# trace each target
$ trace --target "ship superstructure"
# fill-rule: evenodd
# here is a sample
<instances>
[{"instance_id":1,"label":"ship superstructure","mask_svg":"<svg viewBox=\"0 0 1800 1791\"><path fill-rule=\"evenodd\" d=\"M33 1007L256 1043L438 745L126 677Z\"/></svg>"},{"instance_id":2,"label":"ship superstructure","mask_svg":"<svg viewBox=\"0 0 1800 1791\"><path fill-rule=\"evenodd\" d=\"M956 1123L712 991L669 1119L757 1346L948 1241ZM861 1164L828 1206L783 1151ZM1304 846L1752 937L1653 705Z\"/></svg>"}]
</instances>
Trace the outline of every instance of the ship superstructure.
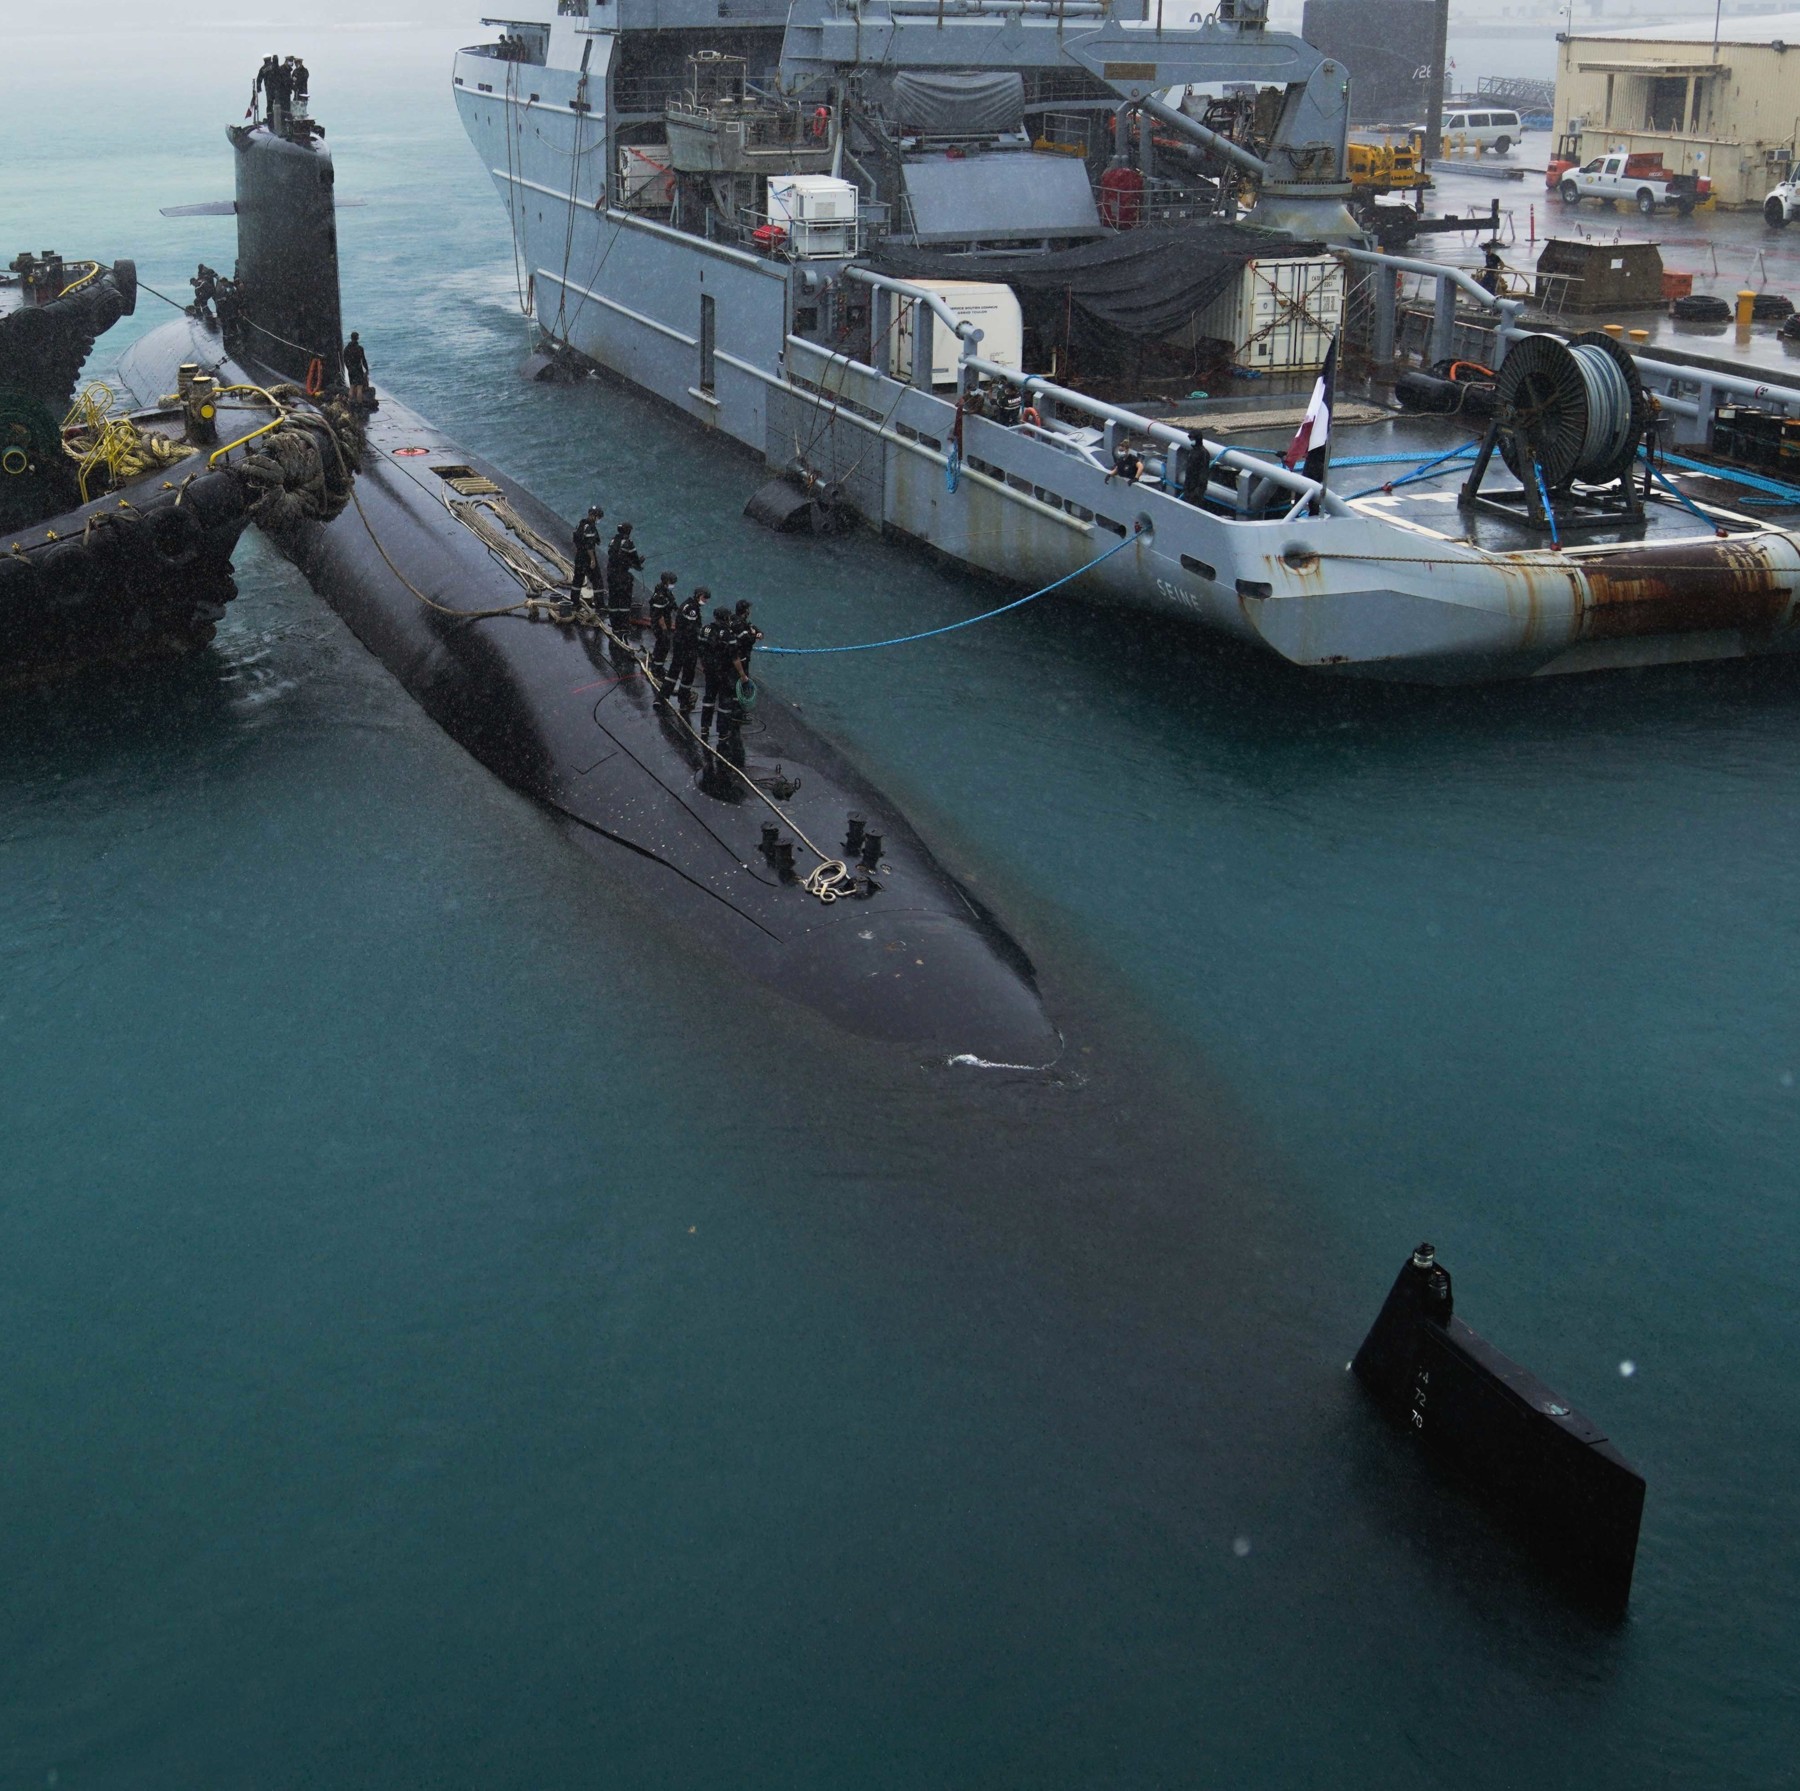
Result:
<instances>
[{"instance_id":1,"label":"ship superstructure","mask_svg":"<svg viewBox=\"0 0 1800 1791\"><path fill-rule=\"evenodd\" d=\"M1789 533L1739 517L1730 543L1640 505L1593 521L1574 552L1531 517L1346 499L1272 459L1208 437L1205 418L1146 398L1192 365L1205 336L1251 369L1313 366L1342 325L1345 271L1377 263L1345 209L1348 78L1341 64L1267 25L1266 0L1173 15L1081 0L564 0L536 19L487 20L501 36L458 54L454 97L512 221L520 288L549 348L605 369L753 449L812 493L991 574L1035 585L1075 576L1078 593L1195 620L1317 669L1444 682L1786 649L1800 554ZM1447 341L1462 298L1496 309L1502 343L1519 336L1518 307L1446 273L1437 320ZM1501 455L1528 488L1536 451L1507 437ZM1115 457L1128 442L1141 456L1141 477L1120 479ZM1706 409L1711 393L1667 403L1676 419ZM1611 387L1589 393L1603 434Z\"/></svg>"}]
</instances>

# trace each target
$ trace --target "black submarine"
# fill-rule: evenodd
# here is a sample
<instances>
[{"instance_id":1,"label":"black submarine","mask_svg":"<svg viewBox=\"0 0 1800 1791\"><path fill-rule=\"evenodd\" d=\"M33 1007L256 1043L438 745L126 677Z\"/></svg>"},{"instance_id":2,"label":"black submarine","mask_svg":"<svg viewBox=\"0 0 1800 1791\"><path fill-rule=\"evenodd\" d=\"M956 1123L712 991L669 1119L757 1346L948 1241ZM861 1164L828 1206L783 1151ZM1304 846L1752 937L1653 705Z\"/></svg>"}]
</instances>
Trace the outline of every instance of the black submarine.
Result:
<instances>
[{"instance_id":1,"label":"black submarine","mask_svg":"<svg viewBox=\"0 0 1800 1791\"><path fill-rule=\"evenodd\" d=\"M346 458L359 461L348 507L329 522L284 516L262 523L271 540L435 720L497 776L547 807L618 875L738 967L852 1032L914 1049L941 1062L1047 1068L1062 1048L1024 951L938 861L904 818L786 703L766 690L744 721L739 752L720 752L659 689L632 625L614 626L568 603L570 525L495 466L384 392ZM221 383L260 385L330 407L345 387L332 160L315 121L283 112L227 129L234 154L238 257L229 306L216 318L202 305L146 336L122 358L121 374L138 395L167 393L184 364Z\"/></svg>"},{"instance_id":2,"label":"black submarine","mask_svg":"<svg viewBox=\"0 0 1800 1791\"><path fill-rule=\"evenodd\" d=\"M1603 1609L1622 1610L1630 1595L1646 1488L1642 1475L1627 1462L1600 1427L1455 1317L1452 1281L1430 1243L1421 1243L1402 1268L1351 1367L1385 1411L1468 1480L1571 1588Z\"/></svg>"}]
</instances>

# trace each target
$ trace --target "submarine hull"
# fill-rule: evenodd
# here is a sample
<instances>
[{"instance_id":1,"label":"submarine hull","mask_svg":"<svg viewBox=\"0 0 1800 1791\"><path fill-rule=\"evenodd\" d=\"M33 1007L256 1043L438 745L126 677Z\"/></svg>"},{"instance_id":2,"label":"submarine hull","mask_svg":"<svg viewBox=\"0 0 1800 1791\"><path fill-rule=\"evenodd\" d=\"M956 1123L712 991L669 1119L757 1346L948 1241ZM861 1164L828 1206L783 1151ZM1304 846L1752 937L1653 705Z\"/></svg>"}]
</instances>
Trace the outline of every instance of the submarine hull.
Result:
<instances>
[{"instance_id":1,"label":"submarine hull","mask_svg":"<svg viewBox=\"0 0 1800 1791\"><path fill-rule=\"evenodd\" d=\"M440 726L505 781L550 808L610 868L719 957L851 1031L943 1058L1040 1068L1061 1048L1023 952L942 867L911 827L795 710L765 689L744 728L745 775L740 778L704 747L673 704L659 702L639 660L594 627L528 618L517 609L529 592L472 522L504 513L522 525L507 541L569 542L571 526L500 470L388 395L372 419L352 505L330 523L308 523L272 539ZM209 325L189 317L156 330L126 355L122 370L134 391L161 390L183 360L221 367L220 378L269 377L258 363L233 361ZM799 881L816 861L804 841L855 867L859 854L843 845L852 811L883 844L857 894L822 902ZM763 851L764 827L797 846L794 872ZM527 562L550 574L555 562L527 551Z\"/></svg>"},{"instance_id":2,"label":"submarine hull","mask_svg":"<svg viewBox=\"0 0 1800 1791\"><path fill-rule=\"evenodd\" d=\"M1646 1483L1595 1424L1453 1315L1449 1277L1423 1245L1402 1269L1351 1367L1382 1408L1473 1485L1573 1588L1604 1606L1621 1609L1627 1604L1634 1571Z\"/></svg>"}]
</instances>

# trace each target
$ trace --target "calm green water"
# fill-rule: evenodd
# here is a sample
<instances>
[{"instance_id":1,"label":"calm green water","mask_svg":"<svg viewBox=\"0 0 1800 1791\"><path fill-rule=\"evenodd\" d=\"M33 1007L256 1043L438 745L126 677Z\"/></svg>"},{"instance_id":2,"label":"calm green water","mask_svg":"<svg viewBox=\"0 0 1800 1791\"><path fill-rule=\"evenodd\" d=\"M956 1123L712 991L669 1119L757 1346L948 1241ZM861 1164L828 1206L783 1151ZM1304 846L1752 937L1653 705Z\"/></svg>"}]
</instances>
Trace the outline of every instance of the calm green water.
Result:
<instances>
[{"instance_id":1,"label":"calm green water","mask_svg":"<svg viewBox=\"0 0 1800 1791\"><path fill-rule=\"evenodd\" d=\"M1021 932L1069 1034L1071 1074L1052 1088L967 1079L859 1048L693 961L543 819L442 738L284 564L250 541L218 648L172 674L10 703L0 735L0 1786L1773 1786L1791 1782L1795 1741L1796 1143L1800 1138L1800 679L1744 666L1443 695L1320 686L1154 626L1051 605L899 655L819 660L779 675ZM858 639L968 614L994 592L872 538L803 547L739 520L757 470L616 391L524 387L504 221L448 102L447 50L471 26L298 37L337 151L350 308L382 381L569 510L596 491L663 563L757 601L775 639ZM1630 1620L1592 1623L1370 1417L1342 1370L1407 1247L1429 1234L1458 1274L1460 1310L1610 1426L1652 1486ZM252 32L22 41L0 77L7 239L138 256L146 280L174 293L200 256L229 265L228 221L159 219L155 206L229 192L221 131L266 44ZM146 73L181 61L188 87L172 113Z\"/></svg>"}]
</instances>

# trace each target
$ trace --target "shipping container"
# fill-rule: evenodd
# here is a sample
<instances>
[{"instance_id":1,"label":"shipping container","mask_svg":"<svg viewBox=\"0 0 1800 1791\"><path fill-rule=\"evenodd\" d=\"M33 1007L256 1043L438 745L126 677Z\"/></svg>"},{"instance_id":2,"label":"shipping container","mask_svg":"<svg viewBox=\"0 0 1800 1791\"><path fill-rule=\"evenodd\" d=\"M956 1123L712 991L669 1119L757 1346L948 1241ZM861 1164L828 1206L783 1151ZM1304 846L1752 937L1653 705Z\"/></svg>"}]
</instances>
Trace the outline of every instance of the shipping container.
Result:
<instances>
[{"instance_id":1,"label":"shipping container","mask_svg":"<svg viewBox=\"0 0 1800 1791\"><path fill-rule=\"evenodd\" d=\"M941 298L955 317L968 320L984 332L977 351L984 358L1013 370L1023 370L1022 313L1018 297L1008 286L999 283L913 281ZM919 315L930 317L934 327L932 354L932 382L935 388L955 385L962 342L937 316L918 304L895 298L895 319L889 339L889 371L900 379L911 377L915 319Z\"/></svg>"},{"instance_id":2,"label":"shipping container","mask_svg":"<svg viewBox=\"0 0 1800 1791\"><path fill-rule=\"evenodd\" d=\"M1195 315L1192 337L1226 343L1232 363L1261 371L1312 371L1322 365L1328 347L1341 328L1344 302L1343 265L1330 255L1305 258L1274 258L1248 261L1229 288Z\"/></svg>"}]
</instances>

